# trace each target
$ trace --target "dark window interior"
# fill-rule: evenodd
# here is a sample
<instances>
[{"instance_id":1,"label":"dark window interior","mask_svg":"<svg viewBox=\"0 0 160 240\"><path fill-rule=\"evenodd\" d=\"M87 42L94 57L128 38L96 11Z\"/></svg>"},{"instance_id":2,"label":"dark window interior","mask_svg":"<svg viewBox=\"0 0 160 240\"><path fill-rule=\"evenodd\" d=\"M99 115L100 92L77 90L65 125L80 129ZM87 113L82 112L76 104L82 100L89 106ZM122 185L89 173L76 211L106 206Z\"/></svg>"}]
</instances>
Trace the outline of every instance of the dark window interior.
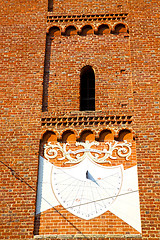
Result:
<instances>
[{"instance_id":1,"label":"dark window interior","mask_svg":"<svg viewBox=\"0 0 160 240\"><path fill-rule=\"evenodd\" d=\"M48 11L51 12L53 11L53 0L48 0Z\"/></svg>"},{"instance_id":2,"label":"dark window interior","mask_svg":"<svg viewBox=\"0 0 160 240\"><path fill-rule=\"evenodd\" d=\"M82 68L80 78L80 110L83 111L94 111L95 109L95 77L94 72L91 66L84 66L86 67Z\"/></svg>"}]
</instances>

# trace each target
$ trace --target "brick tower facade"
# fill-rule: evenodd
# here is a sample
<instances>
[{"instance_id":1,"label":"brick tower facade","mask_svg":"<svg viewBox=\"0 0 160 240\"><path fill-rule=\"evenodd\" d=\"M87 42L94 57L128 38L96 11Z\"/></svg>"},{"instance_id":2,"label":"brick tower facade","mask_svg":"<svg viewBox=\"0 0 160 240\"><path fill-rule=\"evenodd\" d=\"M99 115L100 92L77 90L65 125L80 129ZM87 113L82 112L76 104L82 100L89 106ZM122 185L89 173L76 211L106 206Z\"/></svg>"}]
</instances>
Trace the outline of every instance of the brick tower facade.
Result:
<instances>
[{"instance_id":1,"label":"brick tower facade","mask_svg":"<svg viewBox=\"0 0 160 240\"><path fill-rule=\"evenodd\" d=\"M11 0L1 2L1 57L1 155L0 163L1 167L0 238L7 239L159 239L159 151L159 92L158 88L159 62L158 5L158 1L131 0L87 1L64 0L18 1Z\"/></svg>"}]
</instances>

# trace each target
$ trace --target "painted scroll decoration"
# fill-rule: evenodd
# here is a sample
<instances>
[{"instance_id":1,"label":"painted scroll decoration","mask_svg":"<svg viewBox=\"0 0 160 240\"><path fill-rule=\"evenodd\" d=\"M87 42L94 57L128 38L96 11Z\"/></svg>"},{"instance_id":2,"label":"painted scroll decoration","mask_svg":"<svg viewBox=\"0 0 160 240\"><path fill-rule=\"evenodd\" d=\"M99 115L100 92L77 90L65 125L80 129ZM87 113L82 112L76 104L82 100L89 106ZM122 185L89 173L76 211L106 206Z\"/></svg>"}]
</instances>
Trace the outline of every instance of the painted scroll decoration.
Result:
<instances>
[{"instance_id":1,"label":"painted scroll decoration","mask_svg":"<svg viewBox=\"0 0 160 240\"><path fill-rule=\"evenodd\" d=\"M88 142L90 141L82 142L76 142L76 146L83 146L83 149L78 149L80 150L72 151L70 148L67 152L66 147L67 146L69 146L69 143L66 143L61 146L61 144L60 143L52 144L50 142L46 145L44 147L44 155L47 160L53 159L57 157L59 151L62 153L63 157L61 158L57 158L57 160L61 161L66 159L69 160L65 163L70 163L74 164L78 163L82 161L87 157L97 163L110 163L111 165L111 161L107 160L109 158L115 160L118 158L114 156L113 155L113 151L116 151L117 155L124 158L128 161L131 154L131 148L132 144L127 142L125 139L124 142L119 142L115 141L111 142L106 142L105 144L107 147L102 150L91 148L93 145L98 146L100 142ZM104 154L104 156L102 157L98 157L102 154ZM71 157L71 154L76 156L74 157L76 158ZM82 156L79 154L83 153L83 155ZM92 152L93 153L95 154L93 156Z\"/></svg>"}]
</instances>

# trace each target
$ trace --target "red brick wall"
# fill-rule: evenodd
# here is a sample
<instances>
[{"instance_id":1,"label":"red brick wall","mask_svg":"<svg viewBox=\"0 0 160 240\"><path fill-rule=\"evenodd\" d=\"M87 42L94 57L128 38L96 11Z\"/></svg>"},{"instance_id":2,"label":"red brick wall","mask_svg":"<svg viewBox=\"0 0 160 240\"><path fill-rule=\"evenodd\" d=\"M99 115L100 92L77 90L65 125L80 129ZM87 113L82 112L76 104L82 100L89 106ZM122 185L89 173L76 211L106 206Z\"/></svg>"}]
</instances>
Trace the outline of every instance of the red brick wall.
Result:
<instances>
[{"instance_id":1,"label":"red brick wall","mask_svg":"<svg viewBox=\"0 0 160 240\"><path fill-rule=\"evenodd\" d=\"M131 6L130 8L132 19L130 22L131 36L131 55L132 69L135 117L135 123L134 128L136 131L137 138L136 138L139 179L141 209L142 229L142 235L144 239L158 239L160 227L158 217L159 213L159 189L159 179L159 138L159 90L158 86L159 82L159 36L157 27L159 23L158 16L158 1L147 2L143 1L130 1Z\"/></svg>"},{"instance_id":2,"label":"red brick wall","mask_svg":"<svg viewBox=\"0 0 160 240\"><path fill-rule=\"evenodd\" d=\"M52 2L54 2L53 12L55 15L60 14L71 14L69 15L76 14L84 14L107 13L105 12L114 13L118 11L126 11L126 10L128 7L127 0L118 0L114 1L112 0L107 1L103 0L94 1L94 2L88 0L88 1L75 0L61 1L57 0Z\"/></svg>"},{"instance_id":3,"label":"red brick wall","mask_svg":"<svg viewBox=\"0 0 160 240\"><path fill-rule=\"evenodd\" d=\"M124 102L126 104L125 108L132 109L133 107L132 88L130 62L129 42L128 38L124 38L124 35L115 35L111 34L103 35L98 35L83 36L78 36L78 35L67 37L57 37L52 41L50 63L50 73L48 94L49 98L48 103L48 110L56 112L64 109L66 111L78 111L80 107L80 76L81 70L84 66L88 65L92 66L95 74L96 85L95 96L96 99L95 106L96 111L102 110L103 111L110 109L114 110L118 108L122 110Z\"/></svg>"},{"instance_id":4,"label":"red brick wall","mask_svg":"<svg viewBox=\"0 0 160 240\"><path fill-rule=\"evenodd\" d=\"M45 32L47 1L40 1L16 1L1 1L1 65L0 69L1 75L1 88L0 92L1 100L1 111L0 162L1 175L0 186L0 239L29 239L33 236L34 224L34 218L36 195L36 188L39 144L40 132L40 122L42 95L43 67L44 60L45 38Z\"/></svg>"},{"instance_id":5,"label":"red brick wall","mask_svg":"<svg viewBox=\"0 0 160 240\"><path fill-rule=\"evenodd\" d=\"M159 60L158 45L158 1L131 0L127 6L127 1L89 1L54 1L53 15L58 15L118 13L130 13L123 22L128 23L130 39L124 38L123 34L119 35L110 34L103 36L94 35L86 36L58 37L52 40L49 90L48 113L42 113L43 77L45 53L46 30L53 24L47 23L47 11L48 5L47 1L31 1L27 0L17 1L12 0L8 1L1 1L1 72L1 87L0 91L1 99L1 119L0 166L1 170L0 193L0 239L33 239L38 167L39 146L42 135L48 129L55 130L53 125L41 127L41 117L63 115L67 108L67 117L71 114L75 116L80 115L79 109L78 86L80 69L89 62L95 70L99 92L96 88L96 110L102 110L105 115L112 113L112 115L134 115L134 124L129 125L135 131L136 139L136 151L138 165L142 230L142 239L159 239L159 228L158 213L159 209L158 200L159 191L158 187L159 179L159 140L158 136L159 130L159 93L157 87L159 77L158 72ZM74 64L73 75L69 76L71 54L66 52L74 49L73 44L78 48L74 53ZM127 68L125 74L119 72L124 63ZM74 86L69 85L71 77L74 78ZM63 83L65 88L62 93L59 86ZM111 25L120 20L110 19ZM88 49L88 56L84 56L86 45ZM121 128L121 124L128 126L121 121L120 126L115 126L115 129ZM101 65L102 56L106 58ZM61 68L65 70L66 74L62 74ZM114 128L114 123L110 122L110 126ZM82 26L87 23L83 19ZM103 128L108 128L107 122ZM99 115L99 111L92 115ZM134 114L133 111L133 98L134 100ZM85 115L90 117L90 112ZM106 50L109 46L109 54ZM113 57L117 55L120 59ZM64 54L66 62L64 65ZM55 70L57 75L55 79ZM106 99L103 99L103 93Z\"/></svg>"}]
</instances>

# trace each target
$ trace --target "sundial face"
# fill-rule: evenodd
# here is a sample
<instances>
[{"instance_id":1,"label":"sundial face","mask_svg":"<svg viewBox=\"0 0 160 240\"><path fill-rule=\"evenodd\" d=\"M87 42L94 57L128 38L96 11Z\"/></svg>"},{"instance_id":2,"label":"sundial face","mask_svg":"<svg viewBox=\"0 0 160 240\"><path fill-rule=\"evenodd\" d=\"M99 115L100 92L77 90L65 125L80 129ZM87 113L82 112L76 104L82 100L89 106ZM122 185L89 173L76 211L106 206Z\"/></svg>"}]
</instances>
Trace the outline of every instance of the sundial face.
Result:
<instances>
[{"instance_id":1,"label":"sundial face","mask_svg":"<svg viewBox=\"0 0 160 240\"><path fill-rule=\"evenodd\" d=\"M71 167L57 167L53 165L51 175L51 181L52 189L56 197L62 206L70 212L80 218L87 220L97 217L107 211L112 203L114 202L118 195L120 191L122 183L123 175L123 167L122 165L114 167L105 167L95 163L91 159L86 158L80 163L75 166Z\"/></svg>"},{"instance_id":2,"label":"sundial face","mask_svg":"<svg viewBox=\"0 0 160 240\"><path fill-rule=\"evenodd\" d=\"M126 141L120 142L113 141L104 143L103 146L97 147L101 144L97 142L87 142L76 142L75 146L71 145L67 143L61 144L59 142L53 143L48 143L44 148L44 157L40 156L38 186L36 212L38 214L53 207L55 210L58 205L58 212L65 209L73 214L73 219L76 220L74 216L88 221L92 224L94 223L94 219L107 211L113 214L112 216L104 215L104 221L99 224L106 227L106 218L108 223L112 218L115 222L115 226L119 226L120 222L115 219L114 215L131 226L139 232L141 232L141 226L138 189L138 181L136 161L136 157L131 156L131 143ZM124 164L117 166L111 166L116 164L116 162ZM66 213L65 217L68 217L67 212ZM65 167L58 167L60 166L67 166Z\"/></svg>"}]
</instances>

